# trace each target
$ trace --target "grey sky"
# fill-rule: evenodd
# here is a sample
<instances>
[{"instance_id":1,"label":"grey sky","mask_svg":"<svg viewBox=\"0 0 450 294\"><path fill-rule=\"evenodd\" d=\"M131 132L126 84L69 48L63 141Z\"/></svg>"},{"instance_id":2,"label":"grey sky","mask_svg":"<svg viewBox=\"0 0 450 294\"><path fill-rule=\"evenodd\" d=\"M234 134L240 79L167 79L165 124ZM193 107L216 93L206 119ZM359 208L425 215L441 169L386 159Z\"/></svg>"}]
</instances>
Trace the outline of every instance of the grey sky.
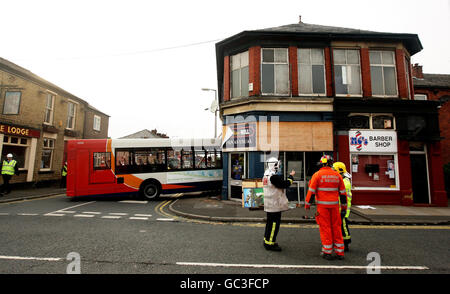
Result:
<instances>
[{"instance_id":1,"label":"grey sky","mask_svg":"<svg viewBox=\"0 0 450 294\"><path fill-rule=\"evenodd\" d=\"M423 64L424 72L450 74L450 0L437 0L321 1L285 0L271 1L261 0L195 1L156 1L44 0L34 1L14 0L0 0L2 36L0 56L25 68L79 97L111 116L109 134L113 138L130 134L146 128L165 133L172 137L212 137L214 132L214 115L204 109L210 106L215 92L202 92L201 88L217 88L215 54L215 42L246 30L259 29L297 23L300 14L304 23L345 27L384 32L419 34L424 50L413 56L412 62Z\"/></svg>"}]
</instances>

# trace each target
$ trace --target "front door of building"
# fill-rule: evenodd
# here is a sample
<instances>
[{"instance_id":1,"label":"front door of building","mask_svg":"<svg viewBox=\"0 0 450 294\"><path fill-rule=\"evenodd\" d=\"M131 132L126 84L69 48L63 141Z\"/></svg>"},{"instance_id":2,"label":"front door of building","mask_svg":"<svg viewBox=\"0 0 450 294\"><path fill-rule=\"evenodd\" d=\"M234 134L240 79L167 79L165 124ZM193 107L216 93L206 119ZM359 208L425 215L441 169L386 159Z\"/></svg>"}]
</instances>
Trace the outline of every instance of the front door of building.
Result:
<instances>
[{"instance_id":1,"label":"front door of building","mask_svg":"<svg viewBox=\"0 0 450 294\"><path fill-rule=\"evenodd\" d=\"M229 183L230 187L229 191L229 197L233 199L237 199L242 200L242 181L246 176L246 159L245 152L237 152L235 153L231 153L229 159L230 157L229 164L230 169L229 178Z\"/></svg>"},{"instance_id":2,"label":"front door of building","mask_svg":"<svg viewBox=\"0 0 450 294\"><path fill-rule=\"evenodd\" d=\"M429 204L430 202L429 192L428 169L426 147L424 143L411 142L410 145L411 176L412 183L413 197L413 202L419 204Z\"/></svg>"}]
</instances>

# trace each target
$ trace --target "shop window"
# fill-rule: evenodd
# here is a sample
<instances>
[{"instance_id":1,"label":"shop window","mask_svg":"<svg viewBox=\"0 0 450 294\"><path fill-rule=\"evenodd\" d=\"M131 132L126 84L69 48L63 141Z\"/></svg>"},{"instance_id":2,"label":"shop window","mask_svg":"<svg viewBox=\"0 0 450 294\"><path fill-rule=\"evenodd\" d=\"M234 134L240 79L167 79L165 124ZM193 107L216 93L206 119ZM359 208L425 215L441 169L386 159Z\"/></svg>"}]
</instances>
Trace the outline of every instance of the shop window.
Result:
<instances>
[{"instance_id":1,"label":"shop window","mask_svg":"<svg viewBox=\"0 0 450 294\"><path fill-rule=\"evenodd\" d=\"M111 153L109 152L95 152L93 155L93 164L94 170L99 170L110 169L111 167Z\"/></svg>"},{"instance_id":2,"label":"shop window","mask_svg":"<svg viewBox=\"0 0 450 294\"><path fill-rule=\"evenodd\" d=\"M53 155L55 144L55 139L48 138L44 138L43 141L43 146L40 169L49 169L49 171L52 167L52 163Z\"/></svg>"},{"instance_id":3,"label":"shop window","mask_svg":"<svg viewBox=\"0 0 450 294\"><path fill-rule=\"evenodd\" d=\"M287 48L263 48L262 51L262 65L261 72L262 94L287 95L290 93L289 88L289 73L288 56L288 52Z\"/></svg>"},{"instance_id":4,"label":"shop window","mask_svg":"<svg viewBox=\"0 0 450 294\"><path fill-rule=\"evenodd\" d=\"M349 127L352 129L369 129L370 127L370 121L369 123L370 118L369 116L361 115L355 115L349 117Z\"/></svg>"},{"instance_id":5,"label":"shop window","mask_svg":"<svg viewBox=\"0 0 450 294\"><path fill-rule=\"evenodd\" d=\"M392 129L394 128L393 121L393 117L391 116L373 116L372 119L372 128L375 129Z\"/></svg>"},{"instance_id":6,"label":"shop window","mask_svg":"<svg viewBox=\"0 0 450 294\"><path fill-rule=\"evenodd\" d=\"M395 57L393 51L369 51L370 65L371 74L372 96L388 96L390 97L398 95L397 90L396 74L395 65Z\"/></svg>"},{"instance_id":7,"label":"shop window","mask_svg":"<svg viewBox=\"0 0 450 294\"><path fill-rule=\"evenodd\" d=\"M54 104L55 96L49 93L47 94L45 110L44 123L48 124L52 124L53 122L53 116Z\"/></svg>"},{"instance_id":8,"label":"shop window","mask_svg":"<svg viewBox=\"0 0 450 294\"><path fill-rule=\"evenodd\" d=\"M316 95L325 95L325 69L324 54L323 49L315 49L299 48L297 53L298 59L298 82L299 94Z\"/></svg>"},{"instance_id":9,"label":"shop window","mask_svg":"<svg viewBox=\"0 0 450 294\"><path fill-rule=\"evenodd\" d=\"M379 155L357 154L351 154L351 163L352 185L355 188L398 188L396 173L396 159L394 155Z\"/></svg>"},{"instance_id":10,"label":"shop window","mask_svg":"<svg viewBox=\"0 0 450 294\"><path fill-rule=\"evenodd\" d=\"M231 98L248 97L249 87L248 88L249 80L249 58L248 51L247 51L231 56L231 65L230 63L231 71Z\"/></svg>"},{"instance_id":11,"label":"shop window","mask_svg":"<svg viewBox=\"0 0 450 294\"><path fill-rule=\"evenodd\" d=\"M5 94L5 98L3 110L3 114L19 114L20 103L21 99L21 92L6 92Z\"/></svg>"},{"instance_id":12,"label":"shop window","mask_svg":"<svg viewBox=\"0 0 450 294\"><path fill-rule=\"evenodd\" d=\"M361 83L361 74L360 65L359 50L339 49L334 49L333 52L334 65L335 83L335 87L336 95L355 96L359 96L362 94Z\"/></svg>"},{"instance_id":13,"label":"shop window","mask_svg":"<svg viewBox=\"0 0 450 294\"><path fill-rule=\"evenodd\" d=\"M10 153L13 154L13 159L16 160L19 168L25 168L28 164L27 160L27 156L29 145L29 140L24 138L15 137L9 136L4 136L3 142L2 155L2 159L6 159L6 155Z\"/></svg>"}]
</instances>

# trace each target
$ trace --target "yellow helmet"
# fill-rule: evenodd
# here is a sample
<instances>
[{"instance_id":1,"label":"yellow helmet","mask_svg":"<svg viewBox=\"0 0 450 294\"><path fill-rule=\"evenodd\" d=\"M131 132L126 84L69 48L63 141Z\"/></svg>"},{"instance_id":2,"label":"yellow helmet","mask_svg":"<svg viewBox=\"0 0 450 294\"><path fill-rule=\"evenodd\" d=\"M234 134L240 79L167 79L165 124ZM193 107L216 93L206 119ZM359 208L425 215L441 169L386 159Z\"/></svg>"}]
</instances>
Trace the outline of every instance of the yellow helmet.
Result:
<instances>
[{"instance_id":1,"label":"yellow helmet","mask_svg":"<svg viewBox=\"0 0 450 294\"><path fill-rule=\"evenodd\" d=\"M342 162L335 162L333 165L333 169L342 174L345 173L347 173L346 167L344 163Z\"/></svg>"}]
</instances>

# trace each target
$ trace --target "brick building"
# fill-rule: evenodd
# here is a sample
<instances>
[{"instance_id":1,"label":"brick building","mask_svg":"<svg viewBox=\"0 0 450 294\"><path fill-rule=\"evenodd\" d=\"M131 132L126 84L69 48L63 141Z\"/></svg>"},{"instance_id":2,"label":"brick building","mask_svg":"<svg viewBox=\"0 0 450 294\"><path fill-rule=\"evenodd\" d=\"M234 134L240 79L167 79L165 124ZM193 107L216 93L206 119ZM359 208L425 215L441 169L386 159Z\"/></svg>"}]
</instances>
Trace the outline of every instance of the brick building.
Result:
<instances>
[{"instance_id":1,"label":"brick building","mask_svg":"<svg viewBox=\"0 0 450 294\"><path fill-rule=\"evenodd\" d=\"M51 182L59 179L62 165L65 158L65 146L67 141L71 139L88 138L96 139L107 138L108 130L109 116L94 108L85 101L73 95L27 70L0 57L0 152L2 160L6 158L6 154L12 153L18 162L21 175L13 177L11 183L26 183Z\"/></svg>"},{"instance_id":2,"label":"brick building","mask_svg":"<svg viewBox=\"0 0 450 294\"><path fill-rule=\"evenodd\" d=\"M438 115L439 102L415 100L411 71L411 56L423 50L418 35L378 32L301 23L239 33L216 44L216 55L220 109L223 122L223 153L224 167L223 198L241 199L243 179L260 179L263 175L265 159L276 154L282 162L284 174L294 168L297 172L295 178L296 186L288 192L288 197L295 200L303 198L306 193L308 181L317 169L316 164L323 153L333 154L335 159L344 162L352 176L353 192L353 204L447 205L443 177Z\"/></svg>"}]
</instances>

